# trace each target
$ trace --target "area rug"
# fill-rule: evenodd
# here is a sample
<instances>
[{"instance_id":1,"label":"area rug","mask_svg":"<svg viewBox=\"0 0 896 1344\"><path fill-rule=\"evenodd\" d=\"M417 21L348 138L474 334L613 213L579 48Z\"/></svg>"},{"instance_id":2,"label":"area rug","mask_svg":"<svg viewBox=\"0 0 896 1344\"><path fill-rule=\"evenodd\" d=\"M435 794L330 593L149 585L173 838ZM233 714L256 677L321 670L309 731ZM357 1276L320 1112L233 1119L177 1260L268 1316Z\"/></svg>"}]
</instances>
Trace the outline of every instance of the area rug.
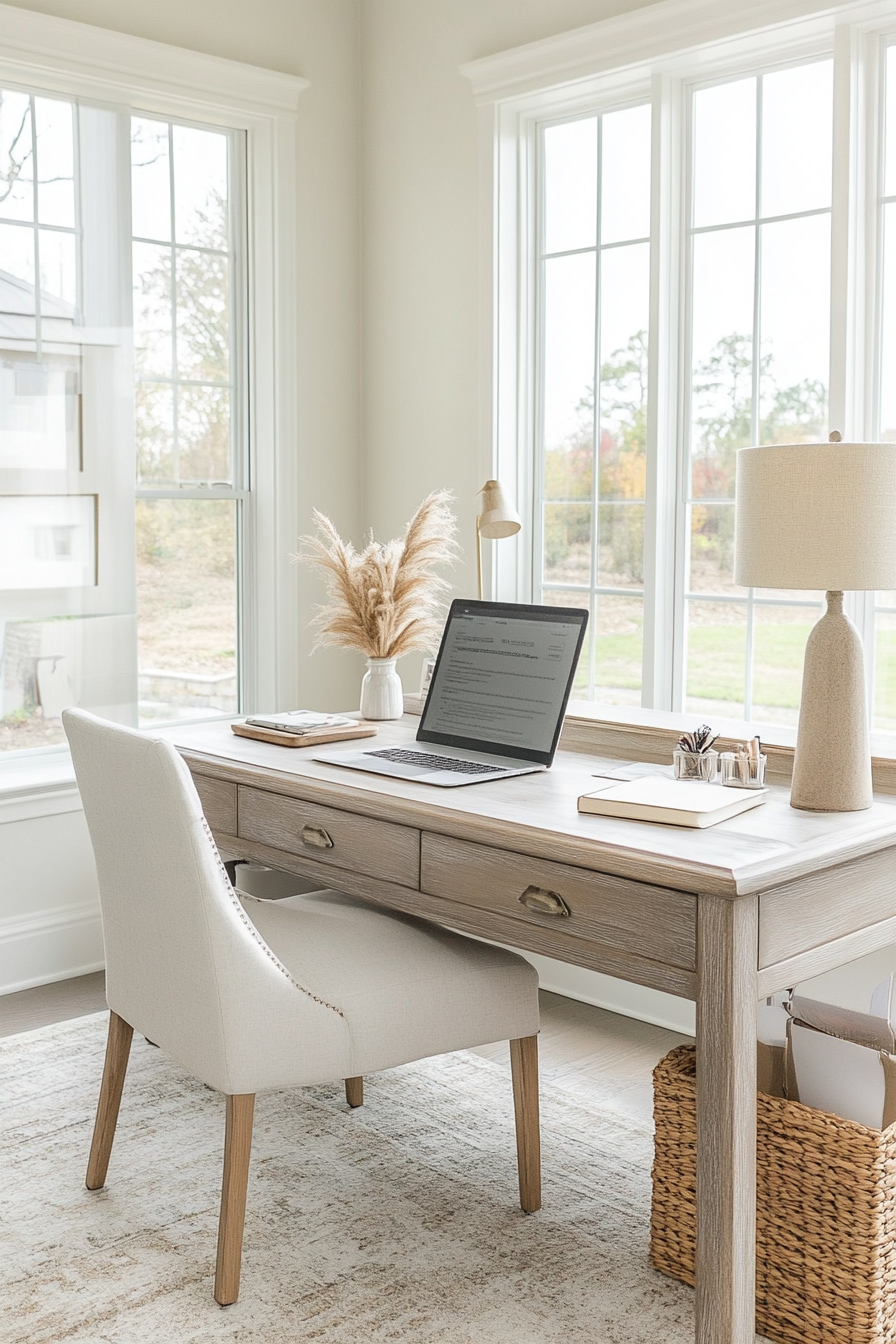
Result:
<instances>
[{"instance_id":1,"label":"area rug","mask_svg":"<svg viewBox=\"0 0 896 1344\"><path fill-rule=\"evenodd\" d=\"M548 1086L543 1089L544 1209L527 1217L518 1210L510 1074L493 1063L467 1052L421 1062L369 1078L364 1108L349 1111L339 1085L264 1094L257 1101L240 1301L222 1310L212 1297L223 1131L223 1100L136 1036L106 1189L86 1192L84 1175L108 1021L102 1014L0 1040L0 1145L3 1165L0 1183L0 1338L7 1344L84 1341L94 1344L195 1344L224 1340L270 1344L549 1344L689 1344L693 1337L693 1293L648 1268L647 1250L652 1144L650 1129Z\"/></svg>"}]
</instances>

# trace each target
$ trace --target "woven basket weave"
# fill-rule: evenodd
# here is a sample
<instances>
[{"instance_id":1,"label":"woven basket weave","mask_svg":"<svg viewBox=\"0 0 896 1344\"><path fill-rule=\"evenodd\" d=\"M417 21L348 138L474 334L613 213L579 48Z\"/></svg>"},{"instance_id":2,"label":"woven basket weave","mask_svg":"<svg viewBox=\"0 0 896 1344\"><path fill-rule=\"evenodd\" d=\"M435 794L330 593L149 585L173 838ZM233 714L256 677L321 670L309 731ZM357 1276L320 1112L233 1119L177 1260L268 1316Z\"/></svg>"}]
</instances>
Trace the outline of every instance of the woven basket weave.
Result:
<instances>
[{"instance_id":1,"label":"woven basket weave","mask_svg":"<svg viewBox=\"0 0 896 1344\"><path fill-rule=\"evenodd\" d=\"M893 1344L896 1339L896 1124L882 1132L793 1102L759 1094L757 1124L757 1331L782 1344ZM673 1049L654 1070L655 1151L650 1256L654 1268L693 1286L696 1238L696 1152L695 1051L691 1045Z\"/></svg>"}]
</instances>

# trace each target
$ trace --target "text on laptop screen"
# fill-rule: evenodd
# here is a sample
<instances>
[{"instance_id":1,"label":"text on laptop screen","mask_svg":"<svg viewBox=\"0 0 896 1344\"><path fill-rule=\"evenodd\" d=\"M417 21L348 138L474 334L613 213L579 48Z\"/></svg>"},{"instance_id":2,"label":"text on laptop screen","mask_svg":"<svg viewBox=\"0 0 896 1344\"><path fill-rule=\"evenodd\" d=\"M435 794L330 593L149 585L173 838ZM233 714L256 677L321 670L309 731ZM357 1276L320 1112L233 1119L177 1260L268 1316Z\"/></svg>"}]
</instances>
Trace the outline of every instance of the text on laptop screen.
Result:
<instances>
[{"instance_id":1,"label":"text on laptop screen","mask_svg":"<svg viewBox=\"0 0 896 1344\"><path fill-rule=\"evenodd\" d=\"M421 739L431 734L449 735L490 745L550 753L581 638L582 621L527 618L454 610L449 621L421 727Z\"/></svg>"}]
</instances>

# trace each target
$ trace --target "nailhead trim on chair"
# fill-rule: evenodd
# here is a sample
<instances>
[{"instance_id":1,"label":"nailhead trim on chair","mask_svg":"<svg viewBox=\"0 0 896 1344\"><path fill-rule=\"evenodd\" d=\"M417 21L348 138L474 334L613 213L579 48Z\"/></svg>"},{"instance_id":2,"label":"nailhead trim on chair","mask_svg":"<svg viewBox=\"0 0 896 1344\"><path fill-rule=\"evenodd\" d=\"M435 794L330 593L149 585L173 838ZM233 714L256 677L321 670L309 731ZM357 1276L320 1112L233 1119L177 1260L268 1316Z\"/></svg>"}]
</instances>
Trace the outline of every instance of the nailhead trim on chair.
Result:
<instances>
[{"instance_id":1,"label":"nailhead trim on chair","mask_svg":"<svg viewBox=\"0 0 896 1344\"><path fill-rule=\"evenodd\" d=\"M236 894L218 850L204 814L201 818L203 827L215 856L219 871L223 879L225 890L231 902L255 941L295 988L320 1005L332 1010L344 1019L344 1013L336 1006L324 1000L298 983L292 975L261 937L244 909L240 899ZM254 900L258 899L247 894L245 899Z\"/></svg>"}]
</instances>

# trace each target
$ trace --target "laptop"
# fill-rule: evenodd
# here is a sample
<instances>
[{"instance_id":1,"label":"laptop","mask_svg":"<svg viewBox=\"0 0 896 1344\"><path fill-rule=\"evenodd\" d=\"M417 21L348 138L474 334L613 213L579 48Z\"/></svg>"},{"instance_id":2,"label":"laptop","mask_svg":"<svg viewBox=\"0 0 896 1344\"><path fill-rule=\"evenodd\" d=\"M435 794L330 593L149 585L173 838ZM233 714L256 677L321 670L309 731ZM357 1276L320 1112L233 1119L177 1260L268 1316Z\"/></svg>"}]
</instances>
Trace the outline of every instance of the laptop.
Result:
<instances>
[{"instance_id":1,"label":"laptop","mask_svg":"<svg viewBox=\"0 0 896 1344\"><path fill-rule=\"evenodd\" d=\"M476 601L457 599L451 605L414 746L325 751L313 756L316 761L444 787L455 787L545 770L552 765L588 619L585 609Z\"/></svg>"}]
</instances>

